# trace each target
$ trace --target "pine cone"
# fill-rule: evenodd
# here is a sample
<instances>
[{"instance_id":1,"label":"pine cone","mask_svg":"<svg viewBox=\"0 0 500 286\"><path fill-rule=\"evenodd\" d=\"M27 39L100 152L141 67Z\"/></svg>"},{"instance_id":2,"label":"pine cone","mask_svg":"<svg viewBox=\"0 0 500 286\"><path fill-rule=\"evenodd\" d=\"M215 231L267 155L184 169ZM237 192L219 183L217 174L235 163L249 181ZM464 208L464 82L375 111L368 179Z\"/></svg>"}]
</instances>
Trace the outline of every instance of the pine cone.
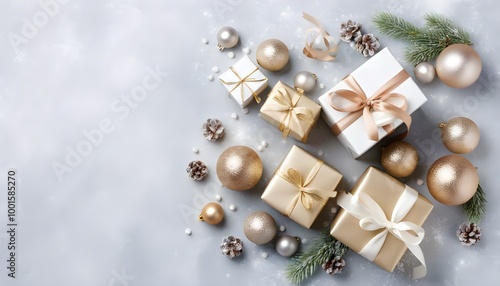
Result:
<instances>
[{"instance_id":1,"label":"pine cone","mask_svg":"<svg viewBox=\"0 0 500 286\"><path fill-rule=\"evenodd\" d=\"M373 56L380 46L379 42L377 37L376 37L372 34L362 34L364 35L359 34L354 38L354 42L350 44L353 48L362 54L366 57L369 56Z\"/></svg>"},{"instance_id":2,"label":"pine cone","mask_svg":"<svg viewBox=\"0 0 500 286\"><path fill-rule=\"evenodd\" d=\"M334 275L341 273L345 265L345 261L339 256L335 256L335 257L329 260L322 265L323 269L329 274Z\"/></svg>"},{"instance_id":3,"label":"pine cone","mask_svg":"<svg viewBox=\"0 0 500 286\"><path fill-rule=\"evenodd\" d=\"M222 250L222 253L231 259L238 256L242 254L243 250L243 243L239 238L235 237L232 235L223 238L222 243L219 248Z\"/></svg>"},{"instance_id":4,"label":"pine cone","mask_svg":"<svg viewBox=\"0 0 500 286\"><path fill-rule=\"evenodd\" d=\"M342 22L341 25L341 30L340 34L341 40L346 41L344 42L349 42L356 36L361 34L360 30L362 26L362 25L349 19L347 22Z\"/></svg>"},{"instance_id":5,"label":"pine cone","mask_svg":"<svg viewBox=\"0 0 500 286\"><path fill-rule=\"evenodd\" d=\"M203 134L207 140L211 141L215 141L224 136L224 126L223 126L221 121L217 119L208 118L202 127L203 133Z\"/></svg>"},{"instance_id":6,"label":"pine cone","mask_svg":"<svg viewBox=\"0 0 500 286\"><path fill-rule=\"evenodd\" d=\"M186 170L190 177L194 180L201 180L208 174L208 170L206 165L201 161L191 161L186 169Z\"/></svg>"},{"instance_id":7,"label":"pine cone","mask_svg":"<svg viewBox=\"0 0 500 286\"><path fill-rule=\"evenodd\" d=\"M475 244L480 240L481 234L481 230L479 226L478 226L474 223L462 223L457 231L457 236L459 239L462 245L466 246L470 246Z\"/></svg>"}]
</instances>

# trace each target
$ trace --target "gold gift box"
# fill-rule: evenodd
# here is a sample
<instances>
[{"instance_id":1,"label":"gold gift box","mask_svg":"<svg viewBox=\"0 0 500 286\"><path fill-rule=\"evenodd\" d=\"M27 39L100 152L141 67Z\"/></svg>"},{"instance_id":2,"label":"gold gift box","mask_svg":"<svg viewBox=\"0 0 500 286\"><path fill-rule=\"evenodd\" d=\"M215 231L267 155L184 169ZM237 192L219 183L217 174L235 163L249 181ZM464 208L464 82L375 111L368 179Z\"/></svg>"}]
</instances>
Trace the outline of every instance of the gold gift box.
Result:
<instances>
[{"instance_id":1,"label":"gold gift box","mask_svg":"<svg viewBox=\"0 0 500 286\"><path fill-rule=\"evenodd\" d=\"M352 189L351 194L362 193L366 193L378 203L388 218L390 218L393 210L399 198L407 186L389 175L374 167L369 167L363 174ZM359 225L359 220L341 208L332 224L330 234L356 252L359 253L370 240L382 231L364 231ZM379 266L387 271L392 272L407 249L406 245L400 240L389 233L380 251L373 261ZM433 204L426 198L419 194L417 200L409 212L402 220L412 222L421 227L433 208Z\"/></svg>"},{"instance_id":2,"label":"gold gift box","mask_svg":"<svg viewBox=\"0 0 500 286\"><path fill-rule=\"evenodd\" d=\"M294 145L275 172L275 173L261 197L266 203L287 216L299 224L307 228L311 226L327 202L330 197L335 197L336 194L335 189L342 177L338 171L300 148ZM302 180L303 192L298 186L293 184L285 179L283 174L287 173L291 169L296 170ZM310 190L315 190L311 193L320 194L321 199L316 196L317 200L312 199L312 204L309 210L304 206L303 200L307 206L306 199ZM309 177L313 179L308 182ZM290 213L286 214L292 209Z\"/></svg>"},{"instance_id":3,"label":"gold gift box","mask_svg":"<svg viewBox=\"0 0 500 286\"><path fill-rule=\"evenodd\" d=\"M290 136L295 139L302 142L306 142L309 133L321 114L321 106L316 103L293 88L280 81L273 87L267 99L261 108L260 113L260 117L267 121L278 129L283 132L283 137Z\"/></svg>"}]
</instances>

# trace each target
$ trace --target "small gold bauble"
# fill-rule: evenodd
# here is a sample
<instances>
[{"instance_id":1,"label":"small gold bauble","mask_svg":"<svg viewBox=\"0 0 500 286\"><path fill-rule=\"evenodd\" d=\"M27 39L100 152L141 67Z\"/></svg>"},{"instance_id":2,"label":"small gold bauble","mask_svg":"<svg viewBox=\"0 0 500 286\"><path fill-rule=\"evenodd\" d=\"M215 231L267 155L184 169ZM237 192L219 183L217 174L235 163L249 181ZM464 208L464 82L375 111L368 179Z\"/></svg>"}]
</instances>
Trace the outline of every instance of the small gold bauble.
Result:
<instances>
[{"instance_id":1,"label":"small gold bauble","mask_svg":"<svg viewBox=\"0 0 500 286\"><path fill-rule=\"evenodd\" d=\"M436 73L436 71L434 67L431 63L427 62L422 62L420 63L414 67L414 74L418 81L425 84L425 83L429 83L433 81L435 77Z\"/></svg>"},{"instance_id":2,"label":"small gold bauble","mask_svg":"<svg viewBox=\"0 0 500 286\"><path fill-rule=\"evenodd\" d=\"M268 39L259 44L256 51L256 55L257 63L267 70L272 71L278 71L285 67L289 60L289 51L286 45L282 41L275 39Z\"/></svg>"},{"instance_id":3,"label":"small gold bauble","mask_svg":"<svg viewBox=\"0 0 500 286\"><path fill-rule=\"evenodd\" d=\"M449 122L438 124L441 129L441 136L444 146L450 151L454 153L461 154L469 153L474 150L477 146L479 142L480 138L480 132L478 127L473 121L468 118L462 117L457 117L447 121Z\"/></svg>"},{"instance_id":4,"label":"small gold bauble","mask_svg":"<svg viewBox=\"0 0 500 286\"><path fill-rule=\"evenodd\" d=\"M273 217L269 214L263 211L258 211L249 215L246 219L244 223L244 232L247 238L252 242L256 244L265 244L271 241L275 236L277 232L277 228L276 223Z\"/></svg>"},{"instance_id":5,"label":"small gold bauble","mask_svg":"<svg viewBox=\"0 0 500 286\"><path fill-rule=\"evenodd\" d=\"M224 212L223 208L217 203L213 202L205 205L202 210L200 215L199 215L198 219L206 222L210 224L217 224L221 222L223 220L224 216Z\"/></svg>"},{"instance_id":6,"label":"small gold bauble","mask_svg":"<svg viewBox=\"0 0 500 286\"><path fill-rule=\"evenodd\" d=\"M217 175L223 186L224 186L232 190L240 191L247 190L255 186L261 178L263 168L261 159L257 153L252 149L246 146L234 146L226 149L220 156L217 162L216 169Z\"/></svg>"},{"instance_id":7,"label":"small gold bauble","mask_svg":"<svg viewBox=\"0 0 500 286\"><path fill-rule=\"evenodd\" d=\"M403 141L398 141L388 145L381 153L381 163L384 169L391 175L395 177L406 177L412 174L416 168L418 163L418 153L415 147L408 143Z\"/></svg>"},{"instance_id":8,"label":"small gold bauble","mask_svg":"<svg viewBox=\"0 0 500 286\"><path fill-rule=\"evenodd\" d=\"M444 49L439 55L436 60L436 71L439 78L442 81L448 86L456 88L464 88L469 86L475 82L478 79L482 69L482 64L481 59L477 52L470 46L465 44L453 44Z\"/></svg>"},{"instance_id":9,"label":"small gold bauble","mask_svg":"<svg viewBox=\"0 0 500 286\"><path fill-rule=\"evenodd\" d=\"M465 203L472 198L476 191L479 183L479 178L476 168L464 157L457 155L449 155L440 158L433 163L429 169L427 176L427 183L430 194L439 202L448 205L460 205Z\"/></svg>"}]
</instances>

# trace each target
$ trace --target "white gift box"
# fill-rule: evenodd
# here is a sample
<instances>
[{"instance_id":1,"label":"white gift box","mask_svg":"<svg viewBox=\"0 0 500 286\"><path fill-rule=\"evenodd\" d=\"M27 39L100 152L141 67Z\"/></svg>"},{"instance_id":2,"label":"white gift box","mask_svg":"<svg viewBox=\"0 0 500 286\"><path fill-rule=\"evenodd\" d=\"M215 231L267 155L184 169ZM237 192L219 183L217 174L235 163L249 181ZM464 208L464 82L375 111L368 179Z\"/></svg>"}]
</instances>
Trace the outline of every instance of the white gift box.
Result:
<instances>
[{"instance_id":1,"label":"white gift box","mask_svg":"<svg viewBox=\"0 0 500 286\"><path fill-rule=\"evenodd\" d=\"M387 47L379 52L350 74L354 78L363 91L368 100L383 86L394 77L401 73L405 74L402 67L389 50ZM383 127L391 124L394 129L403 123L403 121L385 112L371 109L373 118L378 130L378 141L370 139L368 135L363 116L358 118L339 133L337 137L354 159L360 156L372 147L380 140L389 134ZM332 107L332 101L336 107L346 107L355 103L335 94L335 91L344 90L354 90L344 81L343 81L318 98L319 102L322 108L322 116L329 126L332 128L340 121L350 113L337 110ZM407 103L406 113L411 114L423 105L428 100L414 81L409 77L387 93L403 95L406 99ZM396 97L388 99L384 102L389 103L401 108L405 100Z\"/></svg>"},{"instance_id":2,"label":"white gift box","mask_svg":"<svg viewBox=\"0 0 500 286\"><path fill-rule=\"evenodd\" d=\"M268 85L268 80L264 75L251 60L246 54L245 56L225 72L219 76L219 79L236 102L243 108L250 104L253 100L259 98L257 101L260 102L259 93L263 91Z\"/></svg>"}]
</instances>

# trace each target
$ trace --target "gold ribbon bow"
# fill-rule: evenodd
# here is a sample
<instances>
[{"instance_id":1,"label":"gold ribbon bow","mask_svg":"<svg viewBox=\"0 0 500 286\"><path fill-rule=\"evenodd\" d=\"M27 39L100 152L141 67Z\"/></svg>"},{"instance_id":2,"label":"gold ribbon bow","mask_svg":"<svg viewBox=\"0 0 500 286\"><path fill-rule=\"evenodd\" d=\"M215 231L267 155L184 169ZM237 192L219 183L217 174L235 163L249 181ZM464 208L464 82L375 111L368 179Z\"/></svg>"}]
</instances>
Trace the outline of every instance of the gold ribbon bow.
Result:
<instances>
[{"instance_id":1,"label":"gold ribbon bow","mask_svg":"<svg viewBox=\"0 0 500 286\"><path fill-rule=\"evenodd\" d=\"M326 31L324 29L320 21L314 17L306 13L303 13L303 18L308 21L315 25L317 27L309 28L306 32L305 39L306 43L303 52L307 57L323 61L330 61L335 60L336 57L330 55L336 52L338 47L333 37ZM313 47L314 40L321 36L327 50L318 50ZM316 36L310 43L308 40L308 35L312 32L316 32Z\"/></svg>"},{"instance_id":2,"label":"gold ribbon bow","mask_svg":"<svg viewBox=\"0 0 500 286\"><path fill-rule=\"evenodd\" d=\"M281 112L286 113L280 122L279 130L282 131L283 137L288 136L291 130L292 121L300 128L300 135L306 134L302 127L301 121L303 121L310 125L314 125L314 117L313 113L309 108L305 107L297 106L297 102L298 103L302 95L300 94L295 94L298 96L292 97L285 87L281 87L277 89L277 93L273 95L272 99L277 103L277 105L273 105L263 109L265 110Z\"/></svg>"},{"instance_id":3,"label":"gold ribbon bow","mask_svg":"<svg viewBox=\"0 0 500 286\"><path fill-rule=\"evenodd\" d=\"M379 141L378 129L371 111L380 111L385 112L403 121L407 127L407 132L411 126L412 118L406 111L407 107L407 101L405 96L398 93L392 93L391 91L409 78L409 74L403 69L373 94L369 99L363 90L351 74L343 80L352 90L348 90L344 89L335 91L330 93L331 99L331 106L336 110L343 112L350 112L343 118L332 126L332 131L337 136L354 122L362 116L364 120L366 130L370 139L375 141ZM340 96L354 103L346 107L340 107L335 105L333 101L333 96ZM402 99L403 105L400 107L385 101L390 98ZM389 133L395 129L389 124L382 127Z\"/></svg>"},{"instance_id":4,"label":"gold ribbon bow","mask_svg":"<svg viewBox=\"0 0 500 286\"><path fill-rule=\"evenodd\" d=\"M305 181L304 181L302 176L296 169L290 168L285 172L280 172L279 175L284 180L298 188L297 194L292 200L287 207L284 213L285 216L290 216L293 211L300 200L301 203L305 209L310 210L313 206L314 202L320 203L328 198L332 198L336 196L337 192L336 191L330 192L308 188L308 186L314 179L318 173L324 162L318 159L317 161L313 168L312 168Z\"/></svg>"},{"instance_id":5,"label":"gold ribbon bow","mask_svg":"<svg viewBox=\"0 0 500 286\"><path fill-rule=\"evenodd\" d=\"M251 91L254 98L257 103L260 103L261 99L248 85L247 83L250 82L259 82L267 80L265 78L261 79L250 78L250 76L258 70L258 68L257 67L247 75L245 77L241 77L234 67L231 66L230 69L235 75L238 79L238 81L230 82L228 82L222 79L220 79L223 84L228 85L234 85L232 89L228 92L230 93L233 92L236 88L240 87L240 93L242 102L244 102L244 86L245 86Z\"/></svg>"}]
</instances>

